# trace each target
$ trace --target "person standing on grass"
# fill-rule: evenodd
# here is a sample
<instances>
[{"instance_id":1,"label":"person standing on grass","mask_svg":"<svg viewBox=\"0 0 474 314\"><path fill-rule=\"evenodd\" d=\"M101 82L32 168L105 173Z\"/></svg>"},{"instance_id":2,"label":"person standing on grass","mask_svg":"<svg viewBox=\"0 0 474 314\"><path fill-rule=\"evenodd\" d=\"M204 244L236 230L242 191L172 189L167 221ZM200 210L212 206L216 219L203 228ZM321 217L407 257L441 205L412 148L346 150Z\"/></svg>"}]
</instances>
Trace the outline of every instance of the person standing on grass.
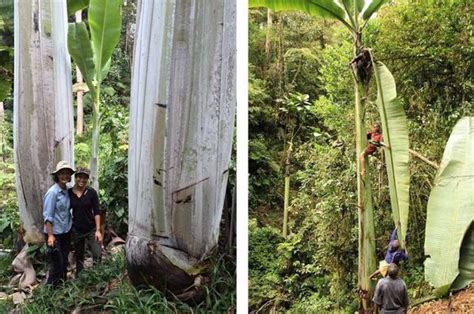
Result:
<instances>
[{"instance_id":1,"label":"person standing on grass","mask_svg":"<svg viewBox=\"0 0 474 314\"><path fill-rule=\"evenodd\" d=\"M405 282L400 278L398 276L399 269L397 265L391 262L388 267L388 276L379 280L376 286L373 301L377 306L379 310L379 313L385 314L390 314L407 313L409 303L407 289Z\"/></svg>"},{"instance_id":2,"label":"person standing on grass","mask_svg":"<svg viewBox=\"0 0 474 314\"><path fill-rule=\"evenodd\" d=\"M91 251L94 263L100 262L101 258L101 249L102 237L100 229L100 216L101 212L99 206L98 194L93 188L88 186L88 182L90 174L90 170L86 168L77 168L75 176L75 185L69 191L69 195L71 200L71 204L73 220L73 239L76 256L76 279L83 269L84 260L85 246L87 245Z\"/></svg>"},{"instance_id":3,"label":"person standing on grass","mask_svg":"<svg viewBox=\"0 0 474 314\"><path fill-rule=\"evenodd\" d=\"M67 280L67 275L68 257L70 249L71 233L72 219L70 211L70 200L67 188L67 183L71 181L71 177L74 171L67 161L61 161L56 165L56 170L52 173L55 184L49 188L43 199L43 207L44 231L50 259L49 271L47 283L55 287Z\"/></svg>"}]
</instances>

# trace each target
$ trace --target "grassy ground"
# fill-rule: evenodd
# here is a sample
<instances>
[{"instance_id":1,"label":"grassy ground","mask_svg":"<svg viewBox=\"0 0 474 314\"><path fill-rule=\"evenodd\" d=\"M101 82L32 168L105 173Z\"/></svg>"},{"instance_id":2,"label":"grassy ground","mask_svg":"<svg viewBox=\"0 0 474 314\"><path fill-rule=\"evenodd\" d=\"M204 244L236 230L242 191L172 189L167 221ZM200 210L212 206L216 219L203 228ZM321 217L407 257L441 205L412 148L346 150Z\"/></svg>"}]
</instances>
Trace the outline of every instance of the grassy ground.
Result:
<instances>
[{"instance_id":1,"label":"grassy ground","mask_svg":"<svg viewBox=\"0 0 474 314\"><path fill-rule=\"evenodd\" d=\"M109 256L104 262L83 272L79 279L66 282L62 287L54 290L41 284L35 288L25 304L21 305L21 313L69 313L77 309L82 313L164 313L179 313L226 312L235 310L236 297L235 286L236 282L235 271L235 264L230 256L220 255L216 261L216 268L211 275L212 284L208 287L205 300L198 304L191 306L171 297L166 298L161 292L152 287L148 287L138 290L130 284L126 274L125 260L123 251ZM11 311L20 307L14 305L11 298L0 300L0 313ZM0 276L0 283L7 294L13 293L14 289L6 284L9 275L7 271L1 271ZM8 269L7 265L11 258L3 258L0 262L1 270Z\"/></svg>"}]
</instances>

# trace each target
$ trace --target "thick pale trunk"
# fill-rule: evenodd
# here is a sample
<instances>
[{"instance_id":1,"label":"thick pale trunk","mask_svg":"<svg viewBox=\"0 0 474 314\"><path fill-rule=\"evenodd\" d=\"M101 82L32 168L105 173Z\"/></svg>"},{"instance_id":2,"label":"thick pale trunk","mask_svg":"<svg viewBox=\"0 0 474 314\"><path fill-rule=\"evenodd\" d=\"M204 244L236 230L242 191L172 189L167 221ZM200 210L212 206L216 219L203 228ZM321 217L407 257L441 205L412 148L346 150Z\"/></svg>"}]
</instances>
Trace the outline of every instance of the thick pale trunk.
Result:
<instances>
[{"instance_id":1,"label":"thick pale trunk","mask_svg":"<svg viewBox=\"0 0 474 314\"><path fill-rule=\"evenodd\" d=\"M359 156L367 145L366 128L364 119L365 115L365 109L364 105L361 101L361 92L364 92L365 87L354 79L356 132L356 149L357 171L358 206L359 230L359 246L358 269L358 286L361 292L361 297L363 311L371 311L371 301L375 287L373 282L369 277L372 272L376 270L375 239L371 183L368 168L368 157L365 158L365 168L367 172L365 176L361 176L361 163ZM360 36L355 35L355 43L354 56L357 55L360 44Z\"/></svg>"},{"instance_id":2,"label":"thick pale trunk","mask_svg":"<svg viewBox=\"0 0 474 314\"><path fill-rule=\"evenodd\" d=\"M82 135L84 130L84 124L83 101L83 97L84 93L83 89L79 89L77 92L76 105L77 105L76 124L76 134L78 135ZM79 85L83 83L83 77L78 67L76 67L76 81ZM75 19L76 23L80 23L82 20L82 10L80 10L75 13Z\"/></svg>"},{"instance_id":3,"label":"thick pale trunk","mask_svg":"<svg viewBox=\"0 0 474 314\"><path fill-rule=\"evenodd\" d=\"M369 279L370 274L376 270L375 243L375 236L373 216L373 207L372 200L371 181L368 172L363 178L361 175L361 163L359 159L359 155L365 148L367 144L365 125L363 119L364 108L360 100L360 95L359 91L364 89L355 84L356 116L356 129L357 173L358 203L359 231L359 254L358 269L359 287L362 293L363 308L367 311L369 308L374 289L373 281ZM368 169L367 157L365 160L365 168Z\"/></svg>"},{"instance_id":4,"label":"thick pale trunk","mask_svg":"<svg viewBox=\"0 0 474 314\"><path fill-rule=\"evenodd\" d=\"M67 14L65 2L49 0L33 0L29 1L15 0L15 68L14 91L14 150L17 192L21 222L26 230L25 241L30 242L42 241L43 220L42 215L42 197L53 182L50 174L59 160L66 160L72 164L73 160L73 126L70 58L66 46Z\"/></svg>"},{"instance_id":5,"label":"thick pale trunk","mask_svg":"<svg viewBox=\"0 0 474 314\"><path fill-rule=\"evenodd\" d=\"M139 1L132 81L129 144L129 235L126 247L126 253L129 276L134 284L148 282L176 293L180 293L194 283L198 286L205 281L198 275L211 265L204 260L214 252L217 245L231 153L235 108L235 0L217 1L178 0L174 1Z\"/></svg>"}]
</instances>

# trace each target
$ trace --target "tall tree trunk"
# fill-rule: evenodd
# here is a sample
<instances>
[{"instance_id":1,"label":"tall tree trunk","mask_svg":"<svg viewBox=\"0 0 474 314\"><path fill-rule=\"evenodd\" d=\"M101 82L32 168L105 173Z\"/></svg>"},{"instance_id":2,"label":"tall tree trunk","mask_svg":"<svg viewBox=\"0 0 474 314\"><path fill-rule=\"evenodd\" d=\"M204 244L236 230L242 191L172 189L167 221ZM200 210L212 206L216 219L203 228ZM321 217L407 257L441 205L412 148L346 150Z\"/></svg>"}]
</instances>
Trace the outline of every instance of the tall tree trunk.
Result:
<instances>
[{"instance_id":1,"label":"tall tree trunk","mask_svg":"<svg viewBox=\"0 0 474 314\"><path fill-rule=\"evenodd\" d=\"M77 106L76 125L76 134L78 135L82 135L84 130L84 121L83 104L83 100L84 90L85 89L81 88L83 83L83 78L82 74L77 66L76 67L76 81L79 87L77 91L77 95L76 102ZM80 23L82 20L82 10L80 10L75 13L75 19L76 23Z\"/></svg>"},{"instance_id":2,"label":"tall tree trunk","mask_svg":"<svg viewBox=\"0 0 474 314\"><path fill-rule=\"evenodd\" d=\"M0 102L0 142L1 150L2 160L5 164L6 160L6 154L5 139L5 135L4 116L4 103L2 102Z\"/></svg>"},{"instance_id":3,"label":"tall tree trunk","mask_svg":"<svg viewBox=\"0 0 474 314\"><path fill-rule=\"evenodd\" d=\"M72 164L73 160L73 126L70 58L66 46L67 16L66 3L61 1L47 0L34 0L28 1L14 0L15 40L14 117L14 152L17 192L21 222L26 231L25 240L30 243L42 241L43 220L42 215L42 197L53 182L50 174L59 160L66 160Z\"/></svg>"},{"instance_id":4,"label":"tall tree trunk","mask_svg":"<svg viewBox=\"0 0 474 314\"><path fill-rule=\"evenodd\" d=\"M269 63L270 63L271 40L271 34L273 22L273 15L271 10L267 8L267 24L266 28L265 47L265 56L264 71L267 72Z\"/></svg>"},{"instance_id":5,"label":"tall tree trunk","mask_svg":"<svg viewBox=\"0 0 474 314\"><path fill-rule=\"evenodd\" d=\"M361 93L365 93L365 88L362 83L357 81L354 75L355 108L356 130L356 149L357 171L358 206L359 230L359 247L358 270L358 285L361 295L362 306L364 311L371 311L371 301L374 290L374 284L369 278L370 274L376 270L375 239L371 183L370 177L367 170L365 177L361 176L361 164L359 156L367 145L366 131L365 126L365 107L361 100ZM358 54L361 46L361 41L360 34L354 34L354 57ZM365 168L368 169L367 157L365 160ZM367 99L365 94L363 99Z\"/></svg>"},{"instance_id":6,"label":"tall tree trunk","mask_svg":"<svg viewBox=\"0 0 474 314\"><path fill-rule=\"evenodd\" d=\"M177 0L173 1L139 1L131 97L129 148L129 235L126 246L127 267L131 281L136 285L147 282L178 295L195 283L195 288L183 298L196 297L200 283L207 281L200 276L210 265L204 260L216 250L231 153L235 108L235 0L217 1Z\"/></svg>"},{"instance_id":7,"label":"tall tree trunk","mask_svg":"<svg viewBox=\"0 0 474 314\"><path fill-rule=\"evenodd\" d=\"M287 228L288 220L288 209L289 205L290 187L290 161L292 150L293 143L290 140L289 145L287 151L287 155L285 163L284 186L284 207L283 228L283 237L286 237L288 233L288 226Z\"/></svg>"}]
</instances>

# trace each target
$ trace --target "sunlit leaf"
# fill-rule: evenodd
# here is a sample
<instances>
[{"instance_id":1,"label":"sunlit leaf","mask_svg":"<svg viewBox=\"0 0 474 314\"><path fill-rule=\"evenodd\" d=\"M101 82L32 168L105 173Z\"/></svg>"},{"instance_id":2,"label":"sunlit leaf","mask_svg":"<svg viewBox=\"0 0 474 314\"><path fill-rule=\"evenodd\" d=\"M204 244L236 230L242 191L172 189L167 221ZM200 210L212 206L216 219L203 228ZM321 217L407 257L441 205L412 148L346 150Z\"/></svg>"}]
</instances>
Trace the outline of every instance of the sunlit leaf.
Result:
<instances>
[{"instance_id":1,"label":"sunlit leaf","mask_svg":"<svg viewBox=\"0 0 474 314\"><path fill-rule=\"evenodd\" d=\"M401 240L403 245L406 235L408 221L409 205L409 185L410 181L408 164L409 156L409 151L408 126L406 116L402 105L397 97L395 81L392 75L383 63L379 62L375 62L374 67L374 72L377 84L377 93L378 91L377 103L382 125L384 142L391 147L388 149L384 149L389 184L391 204L395 226L399 227L398 235Z\"/></svg>"},{"instance_id":2,"label":"sunlit leaf","mask_svg":"<svg viewBox=\"0 0 474 314\"><path fill-rule=\"evenodd\" d=\"M97 76L97 81L101 82L104 77L103 74L107 73L106 67L119 40L122 21L121 7L123 0L90 0L88 15L88 19L91 33L92 44L94 53L95 72Z\"/></svg>"},{"instance_id":3,"label":"sunlit leaf","mask_svg":"<svg viewBox=\"0 0 474 314\"><path fill-rule=\"evenodd\" d=\"M425 242L425 254L429 256L425 262L425 278L436 287L451 285L456 279L456 288L463 286L468 278L472 279L474 267L474 259L468 257L473 255L473 232L469 229L474 219L474 199L473 195L474 179L474 132L474 117L465 117L460 120L453 129L445 149L442 160L428 203ZM461 278L457 277L461 274Z\"/></svg>"},{"instance_id":4,"label":"sunlit leaf","mask_svg":"<svg viewBox=\"0 0 474 314\"><path fill-rule=\"evenodd\" d=\"M289 11L293 10L306 12L312 15L327 18L337 19L350 29L353 27L346 20L346 15L344 9L339 4L332 0L322 0L318 1L312 0L249 0L249 7L266 7L276 11Z\"/></svg>"}]
</instances>

